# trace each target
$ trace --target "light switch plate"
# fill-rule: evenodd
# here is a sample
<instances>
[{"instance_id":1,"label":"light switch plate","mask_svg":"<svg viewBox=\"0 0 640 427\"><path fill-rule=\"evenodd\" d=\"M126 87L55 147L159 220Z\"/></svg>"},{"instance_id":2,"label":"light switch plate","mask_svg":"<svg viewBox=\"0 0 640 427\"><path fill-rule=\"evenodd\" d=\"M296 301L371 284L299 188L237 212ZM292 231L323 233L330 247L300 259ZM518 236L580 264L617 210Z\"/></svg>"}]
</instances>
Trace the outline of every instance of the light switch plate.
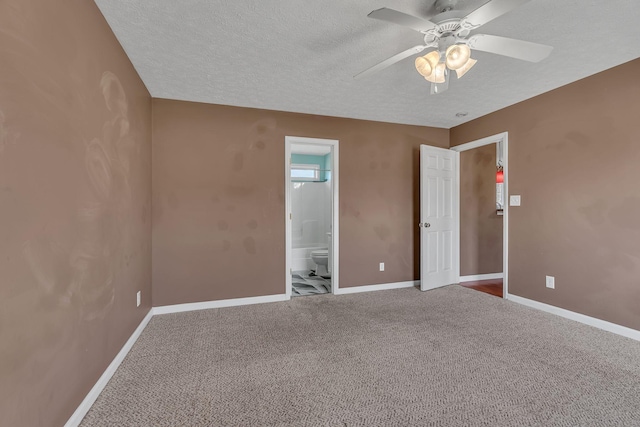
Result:
<instances>
[{"instance_id":1,"label":"light switch plate","mask_svg":"<svg viewBox=\"0 0 640 427\"><path fill-rule=\"evenodd\" d=\"M510 198L510 206L521 206L521 196L519 195L511 195Z\"/></svg>"}]
</instances>

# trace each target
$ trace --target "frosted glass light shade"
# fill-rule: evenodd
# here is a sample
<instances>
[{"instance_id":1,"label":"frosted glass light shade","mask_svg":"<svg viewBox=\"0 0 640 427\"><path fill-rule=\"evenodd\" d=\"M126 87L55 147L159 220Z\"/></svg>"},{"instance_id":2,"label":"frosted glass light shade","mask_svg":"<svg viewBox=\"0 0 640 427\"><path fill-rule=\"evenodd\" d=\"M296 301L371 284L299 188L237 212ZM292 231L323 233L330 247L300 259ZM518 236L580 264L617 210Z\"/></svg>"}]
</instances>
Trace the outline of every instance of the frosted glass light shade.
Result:
<instances>
[{"instance_id":1,"label":"frosted glass light shade","mask_svg":"<svg viewBox=\"0 0 640 427\"><path fill-rule=\"evenodd\" d=\"M440 59L440 55L438 51L432 51L426 55L416 58L415 63L415 67L419 74L426 78L432 74L434 70Z\"/></svg>"},{"instance_id":2,"label":"frosted glass light shade","mask_svg":"<svg viewBox=\"0 0 640 427\"><path fill-rule=\"evenodd\" d=\"M469 58L467 62L460 68L456 70L457 76L459 79L463 76L476 64L477 60L470 58Z\"/></svg>"},{"instance_id":3,"label":"frosted glass light shade","mask_svg":"<svg viewBox=\"0 0 640 427\"><path fill-rule=\"evenodd\" d=\"M433 68L431 64L428 60L421 56L416 58L415 63L416 70L417 70L419 74L426 78L427 77L433 72Z\"/></svg>"},{"instance_id":4,"label":"frosted glass light shade","mask_svg":"<svg viewBox=\"0 0 640 427\"><path fill-rule=\"evenodd\" d=\"M446 68L445 63L438 63L434 71L435 79L435 83L444 83L446 79Z\"/></svg>"},{"instance_id":5,"label":"frosted glass light shade","mask_svg":"<svg viewBox=\"0 0 640 427\"><path fill-rule=\"evenodd\" d=\"M434 69L440 60L440 53L436 50L434 50L423 56L431 65Z\"/></svg>"},{"instance_id":6,"label":"frosted glass light shade","mask_svg":"<svg viewBox=\"0 0 640 427\"><path fill-rule=\"evenodd\" d=\"M446 67L445 63L438 63L435 67L431 75L427 77L425 77L426 80L433 83L444 83L446 80Z\"/></svg>"},{"instance_id":7,"label":"frosted glass light shade","mask_svg":"<svg viewBox=\"0 0 640 427\"><path fill-rule=\"evenodd\" d=\"M470 49L467 45L463 44L455 44L448 47L446 51L446 65L449 69L453 70L457 70L465 65L468 61L471 53Z\"/></svg>"}]
</instances>

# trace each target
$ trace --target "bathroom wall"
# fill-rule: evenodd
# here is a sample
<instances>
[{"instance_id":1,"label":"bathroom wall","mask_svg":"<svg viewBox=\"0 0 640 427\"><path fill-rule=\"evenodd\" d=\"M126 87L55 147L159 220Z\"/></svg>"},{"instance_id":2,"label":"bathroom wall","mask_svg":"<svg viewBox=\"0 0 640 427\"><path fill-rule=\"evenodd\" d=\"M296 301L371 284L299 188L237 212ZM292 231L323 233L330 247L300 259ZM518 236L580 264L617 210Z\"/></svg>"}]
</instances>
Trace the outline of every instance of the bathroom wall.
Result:
<instances>
[{"instance_id":1,"label":"bathroom wall","mask_svg":"<svg viewBox=\"0 0 640 427\"><path fill-rule=\"evenodd\" d=\"M63 426L150 309L151 302L150 261L150 176L151 98L93 1L3 0L0 4L0 212L0 425L13 427ZM136 291L142 291L142 306L135 308Z\"/></svg>"},{"instance_id":2,"label":"bathroom wall","mask_svg":"<svg viewBox=\"0 0 640 427\"><path fill-rule=\"evenodd\" d=\"M470 122L451 130L452 146L505 131L509 131L509 192L522 197L522 206L509 208L509 292L521 296L640 330L640 243L640 167L640 123L638 119L640 108L640 58ZM545 288L545 275L555 276L556 290Z\"/></svg>"},{"instance_id":3,"label":"bathroom wall","mask_svg":"<svg viewBox=\"0 0 640 427\"><path fill-rule=\"evenodd\" d=\"M253 109L153 99L153 306L285 293L284 138L288 135L340 140L340 287L346 287L413 280L419 277L418 201L419 144L449 147L449 130ZM378 272L378 262L386 262L385 272Z\"/></svg>"},{"instance_id":4,"label":"bathroom wall","mask_svg":"<svg viewBox=\"0 0 640 427\"><path fill-rule=\"evenodd\" d=\"M496 214L496 143L460 152L460 272L461 276L497 273L501 273L503 269L503 217Z\"/></svg>"},{"instance_id":5,"label":"bathroom wall","mask_svg":"<svg viewBox=\"0 0 640 427\"><path fill-rule=\"evenodd\" d=\"M311 165L317 165L320 169L319 180L323 181L328 179L330 174L328 172L330 169L330 164L326 163L330 161L330 154L322 155L317 155L301 154L291 153L292 164Z\"/></svg>"}]
</instances>

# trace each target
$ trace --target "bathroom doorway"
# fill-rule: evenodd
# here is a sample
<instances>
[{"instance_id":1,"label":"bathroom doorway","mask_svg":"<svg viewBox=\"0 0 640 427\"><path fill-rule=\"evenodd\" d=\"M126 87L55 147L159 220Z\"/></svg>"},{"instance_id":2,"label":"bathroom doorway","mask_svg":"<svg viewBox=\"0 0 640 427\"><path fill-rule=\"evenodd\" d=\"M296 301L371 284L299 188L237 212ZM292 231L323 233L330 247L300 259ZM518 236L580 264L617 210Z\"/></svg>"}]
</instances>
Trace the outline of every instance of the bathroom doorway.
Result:
<instances>
[{"instance_id":1,"label":"bathroom doorway","mask_svg":"<svg viewBox=\"0 0 640 427\"><path fill-rule=\"evenodd\" d=\"M285 146L286 262L286 293L288 297L335 293L338 285L338 141L332 140L286 136Z\"/></svg>"}]
</instances>

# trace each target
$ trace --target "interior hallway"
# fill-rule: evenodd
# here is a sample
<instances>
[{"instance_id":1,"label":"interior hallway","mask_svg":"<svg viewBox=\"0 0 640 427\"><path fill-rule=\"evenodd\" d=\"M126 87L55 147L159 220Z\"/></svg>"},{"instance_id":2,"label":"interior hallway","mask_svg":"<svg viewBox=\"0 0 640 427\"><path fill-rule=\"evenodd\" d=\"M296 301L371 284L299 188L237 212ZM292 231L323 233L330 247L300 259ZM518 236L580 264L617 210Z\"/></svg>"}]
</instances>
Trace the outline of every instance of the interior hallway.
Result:
<instances>
[{"instance_id":1,"label":"interior hallway","mask_svg":"<svg viewBox=\"0 0 640 427\"><path fill-rule=\"evenodd\" d=\"M492 280L485 280L475 281L460 283L460 285L467 288L472 289L492 295L502 298L503 296L503 279L494 279Z\"/></svg>"}]
</instances>

